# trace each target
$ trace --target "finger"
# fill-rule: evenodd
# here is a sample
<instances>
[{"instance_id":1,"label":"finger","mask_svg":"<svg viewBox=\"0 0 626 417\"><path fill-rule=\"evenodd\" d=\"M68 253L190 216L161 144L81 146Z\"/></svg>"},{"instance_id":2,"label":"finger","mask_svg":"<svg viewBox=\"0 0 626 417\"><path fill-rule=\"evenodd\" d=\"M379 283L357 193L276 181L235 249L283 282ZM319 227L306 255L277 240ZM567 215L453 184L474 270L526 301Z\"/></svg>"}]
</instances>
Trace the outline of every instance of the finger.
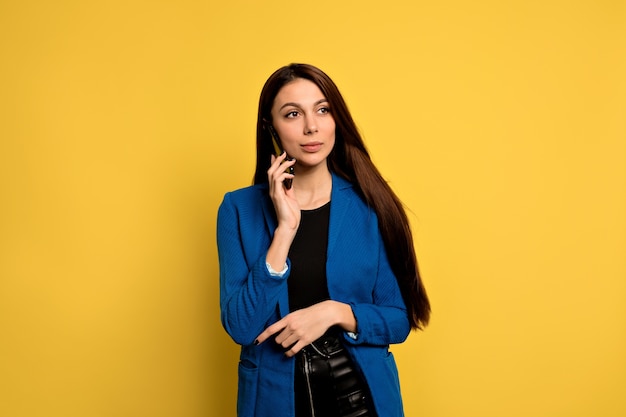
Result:
<instances>
[{"instance_id":1,"label":"finger","mask_svg":"<svg viewBox=\"0 0 626 417\"><path fill-rule=\"evenodd\" d=\"M287 158L287 155L284 151L279 157L272 156L272 161L268 173L280 172L281 171L286 171L289 167L294 166L296 162L295 158Z\"/></svg>"},{"instance_id":2,"label":"finger","mask_svg":"<svg viewBox=\"0 0 626 417\"><path fill-rule=\"evenodd\" d=\"M282 164L286 157L286 152L277 157L272 154L272 161L270 166L267 171L268 181L271 187L279 184L285 179L280 176L287 170L290 165L284 166Z\"/></svg>"},{"instance_id":3,"label":"finger","mask_svg":"<svg viewBox=\"0 0 626 417\"><path fill-rule=\"evenodd\" d=\"M262 343L274 333L267 330L270 328L268 328L260 334L257 337L254 342L255 345L261 344Z\"/></svg>"},{"instance_id":4,"label":"finger","mask_svg":"<svg viewBox=\"0 0 626 417\"><path fill-rule=\"evenodd\" d=\"M275 342L281 346L286 349L293 345L300 340L302 336L285 327L275 338Z\"/></svg>"},{"instance_id":5,"label":"finger","mask_svg":"<svg viewBox=\"0 0 626 417\"><path fill-rule=\"evenodd\" d=\"M272 173L272 175L277 182L279 181L281 182L286 179L290 179L295 178L293 174L289 173L291 167L295 166L296 160L294 159L286 159L288 160L281 161L276 168Z\"/></svg>"},{"instance_id":6,"label":"finger","mask_svg":"<svg viewBox=\"0 0 626 417\"><path fill-rule=\"evenodd\" d=\"M280 331L284 329L285 325L281 323L283 322L279 321L268 327L255 339L254 343L257 344L263 343L266 340L271 336Z\"/></svg>"},{"instance_id":7,"label":"finger","mask_svg":"<svg viewBox=\"0 0 626 417\"><path fill-rule=\"evenodd\" d=\"M288 357L292 357L298 353L306 344L301 341L296 342L292 347L285 351L285 355Z\"/></svg>"},{"instance_id":8,"label":"finger","mask_svg":"<svg viewBox=\"0 0 626 417\"><path fill-rule=\"evenodd\" d=\"M277 170L280 165L280 164L286 157L286 152L284 152L280 155L276 157L273 153L271 156L270 163L270 167L268 170L268 174L273 172Z\"/></svg>"},{"instance_id":9,"label":"finger","mask_svg":"<svg viewBox=\"0 0 626 417\"><path fill-rule=\"evenodd\" d=\"M280 164L281 168L286 170L287 168L296 164L296 159L294 158L288 158L290 159L286 159ZM286 154L285 155L286 157Z\"/></svg>"}]
</instances>

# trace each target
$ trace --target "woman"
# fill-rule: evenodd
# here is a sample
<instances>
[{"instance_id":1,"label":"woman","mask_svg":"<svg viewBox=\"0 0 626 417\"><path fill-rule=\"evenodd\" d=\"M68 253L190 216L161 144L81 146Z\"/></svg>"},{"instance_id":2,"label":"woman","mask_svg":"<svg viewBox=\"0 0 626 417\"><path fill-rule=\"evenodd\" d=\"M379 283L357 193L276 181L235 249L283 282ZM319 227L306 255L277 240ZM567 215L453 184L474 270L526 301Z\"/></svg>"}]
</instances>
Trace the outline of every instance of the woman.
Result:
<instances>
[{"instance_id":1,"label":"woman","mask_svg":"<svg viewBox=\"0 0 626 417\"><path fill-rule=\"evenodd\" d=\"M397 369L388 344L403 342L411 329L423 328L429 321L430 305L419 275L409 223L401 203L374 166L343 99L334 82L318 68L304 64L292 64L276 71L265 83L260 98L257 125L257 160L253 186L226 194L219 209L217 233L220 268L221 319L225 329L241 348L239 370L238 415L261 417L324 416L403 416L403 411ZM276 157L272 141L272 130L277 134L285 152Z\"/></svg>"}]
</instances>

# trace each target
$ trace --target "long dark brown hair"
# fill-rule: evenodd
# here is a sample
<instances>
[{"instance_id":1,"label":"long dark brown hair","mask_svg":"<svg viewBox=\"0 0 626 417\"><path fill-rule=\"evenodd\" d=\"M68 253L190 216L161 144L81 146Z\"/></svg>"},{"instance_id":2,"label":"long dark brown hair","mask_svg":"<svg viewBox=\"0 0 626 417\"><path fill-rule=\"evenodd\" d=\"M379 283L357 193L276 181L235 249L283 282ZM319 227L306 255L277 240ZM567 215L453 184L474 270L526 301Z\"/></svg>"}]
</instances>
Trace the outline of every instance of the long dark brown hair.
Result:
<instances>
[{"instance_id":1,"label":"long dark brown hair","mask_svg":"<svg viewBox=\"0 0 626 417\"><path fill-rule=\"evenodd\" d=\"M254 179L255 184L268 183L267 172L270 165L270 156L273 152L270 134L266 128L266 124L272 121L271 110L275 98L281 88L288 83L298 79L310 80L318 86L327 100L336 125L334 148L328 158L329 170L351 182L366 203L376 212L382 237L392 269L398 281L408 312L410 325L414 329L423 329L428 323L430 316L430 303L420 276L411 231L406 213L400 200L389 186L373 163L343 98L334 82L322 70L307 64L292 64L281 68L272 74L266 82L261 92L259 103L257 126L257 146L256 169Z\"/></svg>"}]
</instances>

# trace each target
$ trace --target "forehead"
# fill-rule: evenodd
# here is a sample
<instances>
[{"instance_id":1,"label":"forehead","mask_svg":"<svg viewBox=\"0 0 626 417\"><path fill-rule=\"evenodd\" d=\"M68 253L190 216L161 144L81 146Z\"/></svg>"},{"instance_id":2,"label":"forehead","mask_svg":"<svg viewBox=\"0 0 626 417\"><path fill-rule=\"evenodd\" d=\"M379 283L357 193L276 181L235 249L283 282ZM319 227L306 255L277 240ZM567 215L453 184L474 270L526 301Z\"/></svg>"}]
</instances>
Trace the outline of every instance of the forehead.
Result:
<instances>
[{"instance_id":1,"label":"forehead","mask_svg":"<svg viewBox=\"0 0 626 417\"><path fill-rule=\"evenodd\" d=\"M274 107L278 106L279 107L286 103L292 103L302 105L311 104L317 102L321 99L325 98L319 87L311 81L306 79L299 78L286 84L280 89L274 100Z\"/></svg>"}]
</instances>

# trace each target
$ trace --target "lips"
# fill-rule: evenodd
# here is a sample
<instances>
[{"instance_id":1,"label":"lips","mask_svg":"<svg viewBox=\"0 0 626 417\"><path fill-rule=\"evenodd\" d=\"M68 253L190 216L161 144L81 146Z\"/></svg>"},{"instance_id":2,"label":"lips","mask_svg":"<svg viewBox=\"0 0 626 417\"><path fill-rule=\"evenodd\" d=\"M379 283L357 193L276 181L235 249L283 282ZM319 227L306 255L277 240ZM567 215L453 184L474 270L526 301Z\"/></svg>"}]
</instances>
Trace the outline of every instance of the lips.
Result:
<instances>
[{"instance_id":1,"label":"lips","mask_svg":"<svg viewBox=\"0 0 626 417\"><path fill-rule=\"evenodd\" d=\"M319 151L323 145L323 143L319 142L311 142L300 146L306 152L311 152L311 153Z\"/></svg>"}]
</instances>

